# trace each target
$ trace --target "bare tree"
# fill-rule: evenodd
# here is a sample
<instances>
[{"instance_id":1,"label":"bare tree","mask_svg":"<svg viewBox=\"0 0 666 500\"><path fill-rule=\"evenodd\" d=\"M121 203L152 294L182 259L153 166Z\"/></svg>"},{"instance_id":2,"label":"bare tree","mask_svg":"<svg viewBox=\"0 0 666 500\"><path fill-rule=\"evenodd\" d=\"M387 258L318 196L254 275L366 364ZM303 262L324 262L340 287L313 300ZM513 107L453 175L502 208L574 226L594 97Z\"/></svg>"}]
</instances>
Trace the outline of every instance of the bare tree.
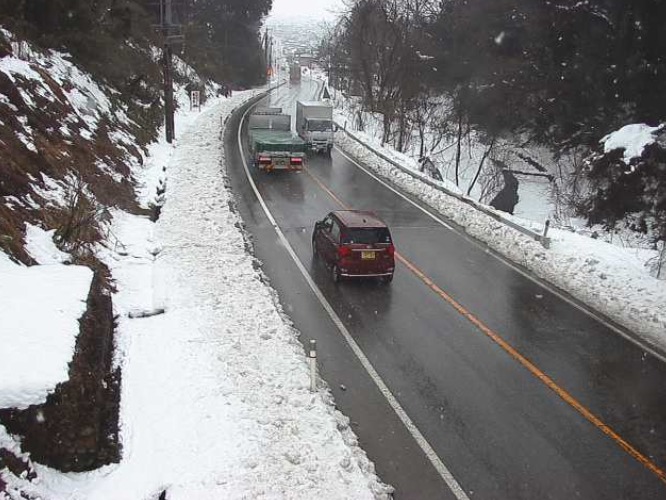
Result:
<instances>
[{"instance_id":1,"label":"bare tree","mask_svg":"<svg viewBox=\"0 0 666 500\"><path fill-rule=\"evenodd\" d=\"M559 224L568 225L570 216L580 204L587 189L587 184L585 180L585 164L584 160L589 154L589 150L587 147L579 146L568 150L557 158L555 176L554 180L551 184L551 189L550 196L554 206L554 218Z\"/></svg>"},{"instance_id":2,"label":"bare tree","mask_svg":"<svg viewBox=\"0 0 666 500\"><path fill-rule=\"evenodd\" d=\"M461 109L458 109L457 114L457 122L456 145L455 170L455 182L456 186L460 186L460 175L461 153L463 137L463 129L464 131L463 122L463 113Z\"/></svg>"},{"instance_id":3,"label":"bare tree","mask_svg":"<svg viewBox=\"0 0 666 500\"><path fill-rule=\"evenodd\" d=\"M490 202L501 189L503 187L502 162L491 159L491 160L487 165L486 174L481 176L479 181L480 189L479 201L483 203L489 204Z\"/></svg>"},{"instance_id":4,"label":"bare tree","mask_svg":"<svg viewBox=\"0 0 666 500\"><path fill-rule=\"evenodd\" d=\"M328 46L328 55L332 67L339 72L344 72L351 85L359 84L365 109L382 115L382 142L387 143L396 140L398 149L404 150L409 142L412 130L411 111L418 103L418 97L424 88L420 77L421 65L418 54L420 32L417 28L423 17L423 8L428 2L421 0L359 0L349 5L349 10L342 18Z\"/></svg>"},{"instance_id":5,"label":"bare tree","mask_svg":"<svg viewBox=\"0 0 666 500\"><path fill-rule=\"evenodd\" d=\"M497 136L493 135L491 138L489 143L483 154L478 166L477 170L471 182L468 187L466 194L469 196L483 170L484 164L486 160L492 152L496 142Z\"/></svg>"},{"instance_id":6,"label":"bare tree","mask_svg":"<svg viewBox=\"0 0 666 500\"><path fill-rule=\"evenodd\" d=\"M91 245L100 239L100 226L107 213L107 209L98 203L81 177L77 176L72 178L64 197L65 203L56 219L59 223L55 233L55 241L63 249L77 254L90 249Z\"/></svg>"}]
</instances>

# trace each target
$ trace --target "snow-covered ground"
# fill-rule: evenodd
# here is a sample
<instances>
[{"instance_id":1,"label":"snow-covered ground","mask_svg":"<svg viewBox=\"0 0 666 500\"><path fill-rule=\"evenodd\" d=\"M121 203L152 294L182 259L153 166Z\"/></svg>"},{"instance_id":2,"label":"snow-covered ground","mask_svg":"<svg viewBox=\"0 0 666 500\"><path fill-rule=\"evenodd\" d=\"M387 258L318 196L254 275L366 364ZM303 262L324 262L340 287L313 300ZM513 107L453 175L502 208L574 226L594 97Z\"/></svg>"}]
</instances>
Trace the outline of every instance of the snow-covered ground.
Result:
<instances>
[{"instance_id":1,"label":"snow-covered ground","mask_svg":"<svg viewBox=\"0 0 666 500\"><path fill-rule=\"evenodd\" d=\"M59 254L48 233L32 226L28 233L28 250L42 265L29 267L12 263L4 253L0 252L0 303L2 307L0 320L0 408L26 408L30 405L44 403L48 394L53 391L57 384L68 380L68 364L72 359L79 326L78 320L84 314L93 274L89 268L81 266L67 266L52 262L52 255Z\"/></svg>"},{"instance_id":2,"label":"snow-covered ground","mask_svg":"<svg viewBox=\"0 0 666 500\"><path fill-rule=\"evenodd\" d=\"M145 206L164 203L158 223L115 210L106 245L97 247L98 256L108 264L118 290L113 299L118 318L116 364L122 367L121 421L122 461L93 472L63 474L35 463L35 479L0 470L0 498L87 499L156 498L166 489L170 498L387 498L392 489L379 480L344 416L337 411L323 380L311 393L308 363L295 330L283 314L274 291L266 284L247 246L238 215L230 208L232 195L225 186L222 132L224 120L234 108L261 91L238 93L231 99L212 99L203 113L189 111L187 96L181 87L176 93L180 105L176 125L178 140L174 147L162 141L152 147L142 166L135 162L132 177L141 181L138 192ZM67 264L72 258L55 247L52 231L26 226L26 251L41 265L17 265L0 252L0 346L0 407L22 407L42 402L66 378L92 277L91 269ZM71 110L60 131L70 137L75 123L84 139L91 140L102 115L115 117L119 125L111 137L117 144L131 146L133 141L125 126L129 121L123 110L111 109L108 93L62 54L37 50L2 30L15 52L0 59L0 70L11 79L28 79L49 102L59 100ZM64 184L45 177L45 187L35 189L45 201L63 205ZM20 441L0 425L0 446L27 461L29 457L20 451ZM29 150L38 150L27 120L19 116L24 129L15 131ZM55 84L66 89L61 96L46 84L41 72L48 72ZM194 79L190 68L176 60L176 69ZM8 206L33 201L7 197ZM29 94L20 90L26 103L36 105Z\"/></svg>"},{"instance_id":3,"label":"snow-covered ground","mask_svg":"<svg viewBox=\"0 0 666 500\"><path fill-rule=\"evenodd\" d=\"M296 332L282 312L274 291L267 285L248 250L238 214L231 209L232 195L225 186L222 122L232 109L259 92L249 90L230 99L214 100L202 113L182 112L176 125L181 135L175 148L162 142L152 147L144 167L136 166L135 175L145 180L144 203L151 201L151 187L166 176L166 202L157 223L116 210L112 230L118 242L102 252L119 289L113 300L119 318L117 363L122 366L121 426L122 462L91 473L63 474L37 465L38 479L22 485L24 491L48 498L95 499L155 498L166 488L169 499L272 498L388 498L391 488L380 482L344 416L337 411L322 381L318 392L311 393L307 361ZM138 319L134 313L153 312L163 308L165 313ZM2 428L0 444L16 448Z\"/></svg>"}]
</instances>

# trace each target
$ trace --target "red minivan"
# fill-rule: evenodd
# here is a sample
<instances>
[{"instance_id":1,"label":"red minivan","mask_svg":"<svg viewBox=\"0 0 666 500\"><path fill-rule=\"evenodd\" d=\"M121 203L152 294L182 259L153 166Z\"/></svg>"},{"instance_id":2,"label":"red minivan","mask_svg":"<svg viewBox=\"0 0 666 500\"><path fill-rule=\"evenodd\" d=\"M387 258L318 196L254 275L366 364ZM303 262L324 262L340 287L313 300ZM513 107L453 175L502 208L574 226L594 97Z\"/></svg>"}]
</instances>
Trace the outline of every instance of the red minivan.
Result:
<instances>
[{"instance_id":1,"label":"red minivan","mask_svg":"<svg viewBox=\"0 0 666 500\"><path fill-rule=\"evenodd\" d=\"M349 210L332 211L322 220L315 223L312 239L312 248L315 259L321 258L330 269L333 280L337 282L342 278L353 277L375 277L387 282L392 281L395 267L394 254L395 250L389 229L373 212Z\"/></svg>"}]
</instances>

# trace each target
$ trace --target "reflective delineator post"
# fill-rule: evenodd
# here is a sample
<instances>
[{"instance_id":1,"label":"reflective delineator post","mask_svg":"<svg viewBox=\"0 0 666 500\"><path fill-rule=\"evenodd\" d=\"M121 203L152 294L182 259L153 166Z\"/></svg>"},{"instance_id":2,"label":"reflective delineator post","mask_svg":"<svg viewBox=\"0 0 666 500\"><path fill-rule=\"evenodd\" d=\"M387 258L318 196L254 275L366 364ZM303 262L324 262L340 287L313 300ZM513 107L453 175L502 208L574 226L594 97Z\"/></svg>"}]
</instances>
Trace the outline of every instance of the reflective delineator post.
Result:
<instances>
[{"instance_id":1,"label":"reflective delineator post","mask_svg":"<svg viewBox=\"0 0 666 500\"><path fill-rule=\"evenodd\" d=\"M310 349L308 354L308 358L310 366L310 392L316 392L316 340L310 340Z\"/></svg>"}]
</instances>

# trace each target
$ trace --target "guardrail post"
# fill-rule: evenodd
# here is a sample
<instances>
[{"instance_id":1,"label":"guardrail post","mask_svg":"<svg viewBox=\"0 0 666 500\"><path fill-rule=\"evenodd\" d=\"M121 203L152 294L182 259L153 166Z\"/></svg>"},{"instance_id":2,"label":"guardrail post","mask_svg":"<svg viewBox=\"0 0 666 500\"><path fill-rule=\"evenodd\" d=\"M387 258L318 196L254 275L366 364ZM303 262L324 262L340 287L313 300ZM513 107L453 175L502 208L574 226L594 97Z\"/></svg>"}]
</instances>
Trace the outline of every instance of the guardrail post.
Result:
<instances>
[{"instance_id":1,"label":"guardrail post","mask_svg":"<svg viewBox=\"0 0 666 500\"><path fill-rule=\"evenodd\" d=\"M310 349L308 355L308 359L310 367L310 391L315 393L316 389L316 340L310 340Z\"/></svg>"}]
</instances>

